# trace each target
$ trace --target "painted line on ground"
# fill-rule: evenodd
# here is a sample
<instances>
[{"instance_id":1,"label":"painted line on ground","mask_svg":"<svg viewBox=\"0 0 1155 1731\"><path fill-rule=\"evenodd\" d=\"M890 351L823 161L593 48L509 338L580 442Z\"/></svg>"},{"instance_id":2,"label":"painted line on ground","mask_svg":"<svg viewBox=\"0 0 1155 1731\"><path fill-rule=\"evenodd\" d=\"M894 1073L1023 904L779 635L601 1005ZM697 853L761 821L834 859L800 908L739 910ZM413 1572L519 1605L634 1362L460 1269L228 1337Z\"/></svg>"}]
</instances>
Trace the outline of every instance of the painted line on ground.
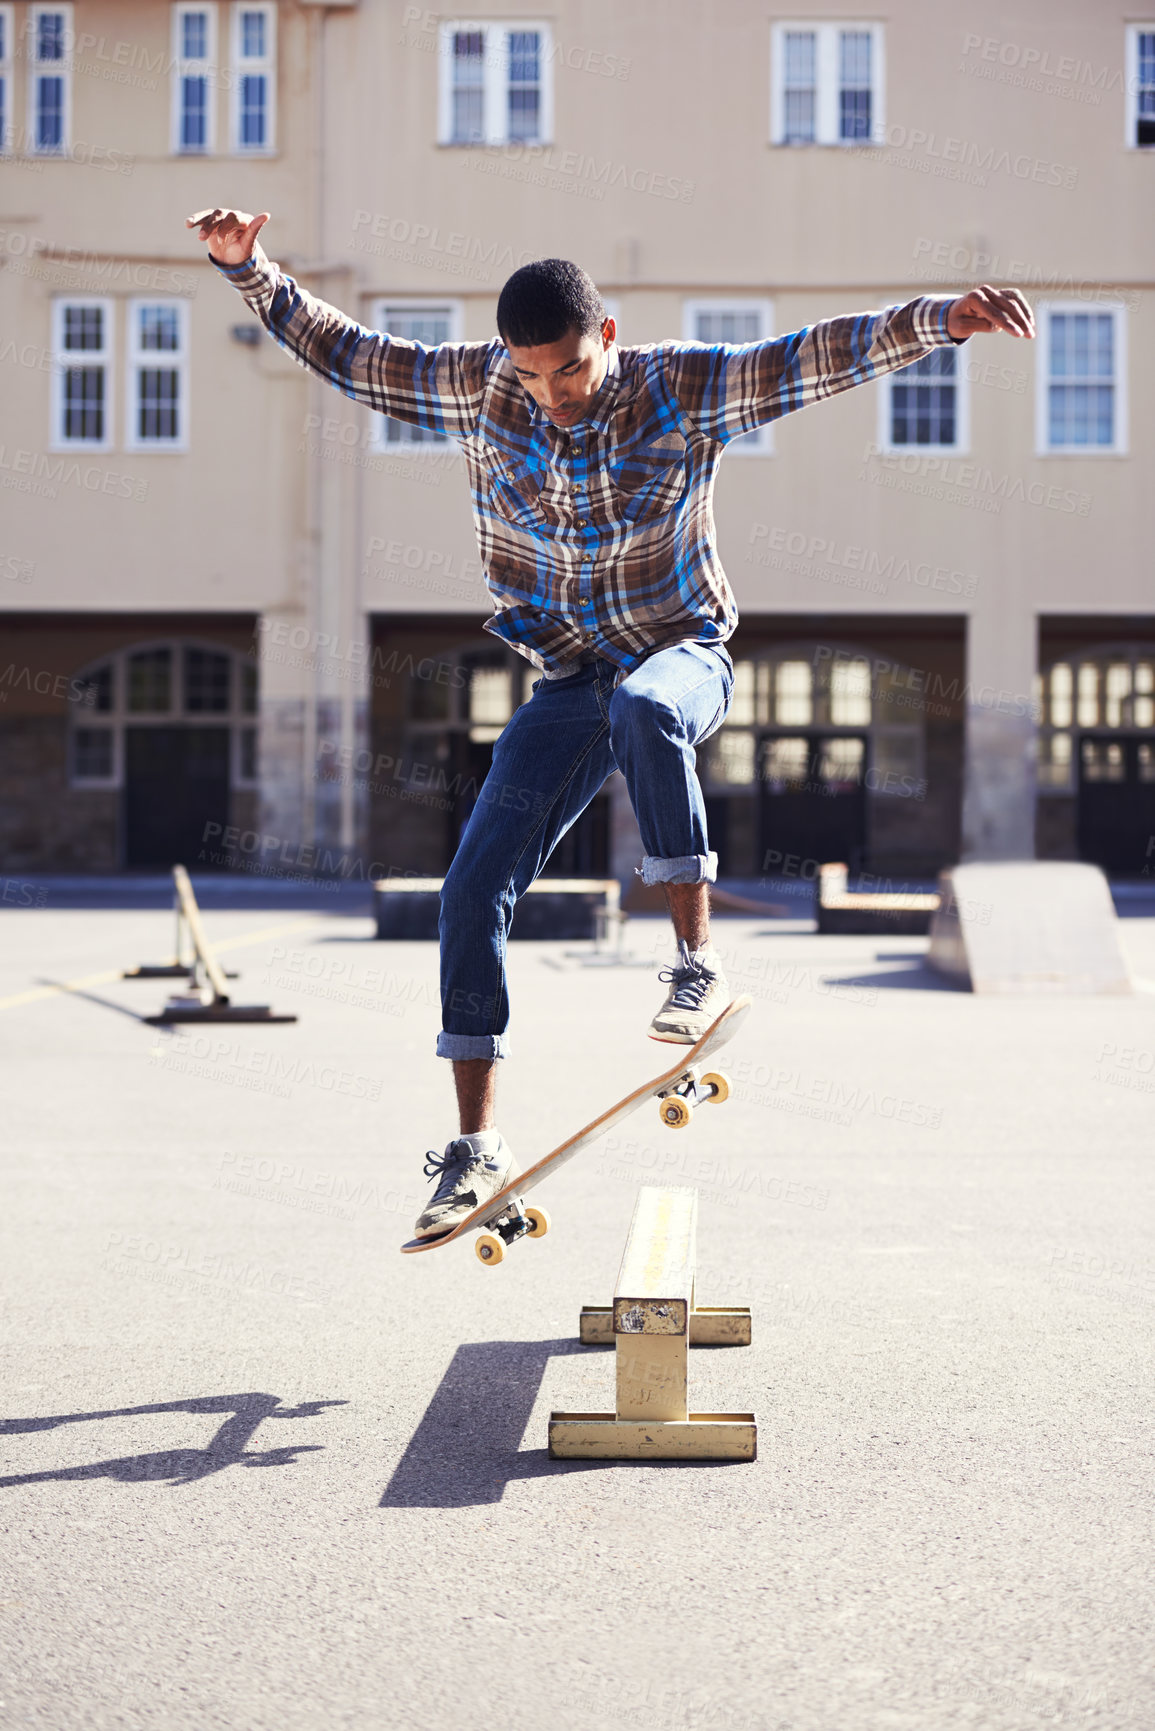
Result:
<instances>
[{"instance_id":1,"label":"painted line on ground","mask_svg":"<svg viewBox=\"0 0 1155 1731\"><path fill-rule=\"evenodd\" d=\"M90 986L118 981L122 978L123 970L117 969L85 976L77 979L31 989L0 1000L0 1011L80 990ZM216 953L248 947L317 925L319 918L301 920L224 940L211 946Z\"/></svg>"}]
</instances>

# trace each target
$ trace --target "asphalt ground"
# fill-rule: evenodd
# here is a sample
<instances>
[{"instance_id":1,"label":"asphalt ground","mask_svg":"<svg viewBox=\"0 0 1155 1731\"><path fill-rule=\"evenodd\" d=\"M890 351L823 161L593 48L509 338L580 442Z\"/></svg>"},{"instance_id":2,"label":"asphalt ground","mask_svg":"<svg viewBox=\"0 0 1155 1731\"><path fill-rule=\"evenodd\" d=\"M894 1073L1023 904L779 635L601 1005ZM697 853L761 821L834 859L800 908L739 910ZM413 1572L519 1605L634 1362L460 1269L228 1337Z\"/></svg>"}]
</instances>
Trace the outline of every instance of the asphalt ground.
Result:
<instances>
[{"instance_id":1,"label":"asphalt ground","mask_svg":"<svg viewBox=\"0 0 1155 1731\"><path fill-rule=\"evenodd\" d=\"M554 1216L551 1233L485 1270L466 1243L412 1259L397 1254L425 1193L421 1155L453 1133L447 1068L431 1052L437 1024L435 947L374 942L365 916L244 905L205 914L241 998L299 1014L297 1024L163 1031L143 1025L170 987L118 979L120 969L167 956L173 927L163 911L7 908L0 923L4 1240L0 1725L44 1728L453 1728L487 1722L520 1731L841 1731L1152 1726L1152 1093L1155 1089L1155 999L982 1000L941 986L914 939L816 937L805 923L728 919L716 926L734 989L752 991L756 1009L727 1056L735 1096L671 1133L649 1107L535 1193ZM754 1345L692 1353L692 1405L758 1412L758 1460L741 1464L550 1462L545 1445L550 1409L612 1408L613 1351L576 1344L580 1306L609 1300L638 1184L666 1180L700 1188L699 1301L753 1306ZM571 944L515 944L510 955L517 1047L503 1074L502 1130L527 1164L665 1063L645 1034L667 945L662 921L636 919L627 942L648 967L586 967ZM1134 974L1155 983L1155 919L1119 925Z\"/></svg>"}]
</instances>

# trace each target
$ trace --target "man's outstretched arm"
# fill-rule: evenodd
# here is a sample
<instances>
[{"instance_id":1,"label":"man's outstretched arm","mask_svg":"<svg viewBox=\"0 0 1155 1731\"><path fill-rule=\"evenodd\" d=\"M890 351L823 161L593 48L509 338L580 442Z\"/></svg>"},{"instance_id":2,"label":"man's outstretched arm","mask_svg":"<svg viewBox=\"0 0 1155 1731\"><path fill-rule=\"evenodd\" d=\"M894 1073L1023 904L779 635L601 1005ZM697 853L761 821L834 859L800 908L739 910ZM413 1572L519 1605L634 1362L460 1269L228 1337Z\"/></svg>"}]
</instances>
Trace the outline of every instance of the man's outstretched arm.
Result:
<instances>
[{"instance_id":1,"label":"man's outstretched arm","mask_svg":"<svg viewBox=\"0 0 1155 1731\"><path fill-rule=\"evenodd\" d=\"M452 437L463 437L475 427L495 344L441 344L431 347L366 329L337 309L313 297L267 258L257 238L270 217L216 207L186 218L186 228L197 229L213 263L227 276L275 339L302 365L354 400L395 418Z\"/></svg>"},{"instance_id":2,"label":"man's outstretched arm","mask_svg":"<svg viewBox=\"0 0 1155 1731\"><path fill-rule=\"evenodd\" d=\"M934 347L964 341L972 335L999 332L1018 337L1033 337L1034 323L1029 305L1018 290L982 287L958 297L928 296L880 312L832 318L782 338L741 346L675 344L665 351L665 368L674 392L691 418L708 436L729 440L781 416L917 361Z\"/></svg>"}]
</instances>

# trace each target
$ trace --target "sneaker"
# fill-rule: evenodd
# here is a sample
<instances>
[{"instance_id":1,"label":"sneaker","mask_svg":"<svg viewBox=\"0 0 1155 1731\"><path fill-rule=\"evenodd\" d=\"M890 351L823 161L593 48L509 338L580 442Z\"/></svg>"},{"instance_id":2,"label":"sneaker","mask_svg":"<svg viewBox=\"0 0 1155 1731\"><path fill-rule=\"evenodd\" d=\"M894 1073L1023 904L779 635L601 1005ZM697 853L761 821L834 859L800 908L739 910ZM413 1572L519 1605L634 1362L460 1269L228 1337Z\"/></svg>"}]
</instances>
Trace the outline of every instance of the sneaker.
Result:
<instances>
[{"instance_id":1,"label":"sneaker","mask_svg":"<svg viewBox=\"0 0 1155 1731\"><path fill-rule=\"evenodd\" d=\"M675 1043L693 1044L697 1042L729 1002L729 988L720 967L716 953L709 945L691 953L685 939L679 943L679 961L671 968L662 970L658 979L671 985L665 1002L651 1023L649 1034L654 1039Z\"/></svg>"},{"instance_id":2,"label":"sneaker","mask_svg":"<svg viewBox=\"0 0 1155 1731\"><path fill-rule=\"evenodd\" d=\"M513 1156L497 1131L487 1131L459 1137L448 1144L443 1155L428 1150L424 1167L425 1176L440 1179L433 1195L416 1222L415 1238L441 1237L507 1183L513 1171Z\"/></svg>"}]
</instances>

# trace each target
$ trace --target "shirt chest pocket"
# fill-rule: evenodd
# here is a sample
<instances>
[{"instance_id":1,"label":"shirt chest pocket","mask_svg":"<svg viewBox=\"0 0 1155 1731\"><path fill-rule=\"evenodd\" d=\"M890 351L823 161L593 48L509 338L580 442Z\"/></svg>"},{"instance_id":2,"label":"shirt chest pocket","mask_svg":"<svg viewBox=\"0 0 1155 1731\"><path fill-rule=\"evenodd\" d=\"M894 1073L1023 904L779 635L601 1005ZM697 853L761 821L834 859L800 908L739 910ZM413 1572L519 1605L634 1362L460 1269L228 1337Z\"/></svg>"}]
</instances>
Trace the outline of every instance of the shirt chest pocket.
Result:
<instances>
[{"instance_id":1,"label":"shirt chest pocket","mask_svg":"<svg viewBox=\"0 0 1155 1731\"><path fill-rule=\"evenodd\" d=\"M541 495L545 475L541 470L523 459L508 458L498 453L490 453L487 459L488 497L491 506L497 514L512 524L527 528L538 527L544 520Z\"/></svg>"},{"instance_id":2,"label":"shirt chest pocket","mask_svg":"<svg viewBox=\"0 0 1155 1731\"><path fill-rule=\"evenodd\" d=\"M620 449L609 466L615 513L619 520L634 522L654 521L669 513L682 499L686 490L686 442L679 433L670 433Z\"/></svg>"}]
</instances>

